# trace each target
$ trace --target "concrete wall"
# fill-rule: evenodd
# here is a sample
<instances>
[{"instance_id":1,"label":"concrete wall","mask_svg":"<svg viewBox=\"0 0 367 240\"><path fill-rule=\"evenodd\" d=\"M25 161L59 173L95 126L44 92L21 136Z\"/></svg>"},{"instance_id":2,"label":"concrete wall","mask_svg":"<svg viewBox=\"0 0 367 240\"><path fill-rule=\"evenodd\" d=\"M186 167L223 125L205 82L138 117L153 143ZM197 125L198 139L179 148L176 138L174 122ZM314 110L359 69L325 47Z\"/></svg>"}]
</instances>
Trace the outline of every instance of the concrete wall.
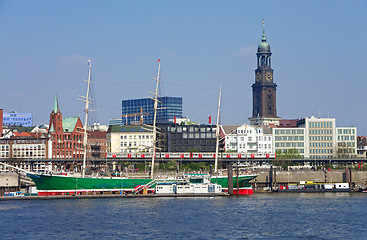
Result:
<instances>
[{"instance_id":1,"label":"concrete wall","mask_svg":"<svg viewBox=\"0 0 367 240\"><path fill-rule=\"evenodd\" d=\"M332 183L341 182L346 182L345 170L334 170L325 172L321 170L314 171L312 170L298 170L294 171L276 171L275 177L272 182L283 183L298 183L301 181L326 182L334 182ZM367 171L352 171L352 183L358 184L367 185ZM269 171L260 171L256 173L258 175L256 179L257 183L267 183L269 178Z\"/></svg>"},{"instance_id":2,"label":"concrete wall","mask_svg":"<svg viewBox=\"0 0 367 240\"><path fill-rule=\"evenodd\" d=\"M0 187L18 187L18 175L14 173L1 173L0 176Z\"/></svg>"}]
</instances>

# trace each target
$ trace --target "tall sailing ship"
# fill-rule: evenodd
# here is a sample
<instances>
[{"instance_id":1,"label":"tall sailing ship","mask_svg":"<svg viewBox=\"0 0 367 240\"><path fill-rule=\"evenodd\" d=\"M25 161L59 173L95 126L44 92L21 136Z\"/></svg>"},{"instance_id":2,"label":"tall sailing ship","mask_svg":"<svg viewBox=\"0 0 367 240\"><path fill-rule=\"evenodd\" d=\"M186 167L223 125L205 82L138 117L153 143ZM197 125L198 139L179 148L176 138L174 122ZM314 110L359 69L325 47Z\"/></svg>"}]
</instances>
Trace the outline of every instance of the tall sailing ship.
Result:
<instances>
[{"instance_id":1,"label":"tall sailing ship","mask_svg":"<svg viewBox=\"0 0 367 240\"><path fill-rule=\"evenodd\" d=\"M69 176L53 174L43 174L31 172L27 172L27 176L31 178L35 184L37 188L39 196L57 195L84 194L101 193L105 192L114 193L138 193L146 189L146 192L154 192L154 187L160 180L154 179L154 172L155 154L152 154L151 170L150 175L145 178L107 177L90 177L85 175L86 166L87 136L87 125L90 99L89 92L91 81L91 64L88 59L89 69L89 73L87 83L87 95L83 97L85 104L85 114L84 137L84 154L82 170L82 176L80 177ZM253 192L249 182L257 176L255 175L238 175L233 177L233 190L234 194L242 194L253 194ZM158 87L160 79L160 63L159 61L158 71L158 75L156 79L156 90L154 96L154 109L153 132L153 153L156 152L156 123L158 104ZM210 179L211 182L221 185L224 191L228 191L228 176L212 176ZM219 133L219 110L220 106L218 103L217 136L217 142L215 166L215 173L217 173L217 164Z\"/></svg>"}]
</instances>

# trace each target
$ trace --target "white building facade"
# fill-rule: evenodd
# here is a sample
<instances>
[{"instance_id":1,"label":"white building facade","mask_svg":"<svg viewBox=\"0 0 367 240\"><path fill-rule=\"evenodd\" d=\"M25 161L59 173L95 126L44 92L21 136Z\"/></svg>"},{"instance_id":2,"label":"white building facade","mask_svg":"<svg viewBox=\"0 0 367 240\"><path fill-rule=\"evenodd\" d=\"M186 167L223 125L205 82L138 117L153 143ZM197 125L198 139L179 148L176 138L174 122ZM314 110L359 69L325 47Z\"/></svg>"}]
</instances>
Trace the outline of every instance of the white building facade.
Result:
<instances>
[{"instance_id":1,"label":"white building facade","mask_svg":"<svg viewBox=\"0 0 367 240\"><path fill-rule=\"evenodd\" d=\"M146 127L138 126L119 126L110 126L107 132L107 137L106 135L107 143L107 152L112 153L133 153L152 152L153 144L153 134L152 130Z\"/></svg>"},{"instance_id":2,"label":"white building facade","mask_svg":"<svg viewBox=\"0 0 367 240\"><path fill-rule=\"evenodd\" d=\"M343 158L346 157L350 157L354 158L357 157L357 128L355 127L337 127L336 130L337 135L336 140L337 144L336 153L337 157Z\"/></svg>"},{"instance_id":3,"label":"white building facade","mask_svg":"<svg viewBox=\"0 0 367 240\"><path fill-rule=\"evenodd\" d=\"M225 151L229 152L246 153L273 153L272 140L272 134L264 134L263 128L255 126L244 124L236 129L233 133L227 134L225 138Z\"/></svg>"},{"instance_id":4,"label":"white building facade","mask_svg":"<svg viewBox=\"0 0 367 240\"><path fill-rule=\"evenodd\" d=\"M293 152L299 154L303 159L305 156L305 129L303 128L273 128L272 130L273 144L273 148L276 154L277 153L285 153L290 152L291 149Z\"/></svg>"}]
</instances>

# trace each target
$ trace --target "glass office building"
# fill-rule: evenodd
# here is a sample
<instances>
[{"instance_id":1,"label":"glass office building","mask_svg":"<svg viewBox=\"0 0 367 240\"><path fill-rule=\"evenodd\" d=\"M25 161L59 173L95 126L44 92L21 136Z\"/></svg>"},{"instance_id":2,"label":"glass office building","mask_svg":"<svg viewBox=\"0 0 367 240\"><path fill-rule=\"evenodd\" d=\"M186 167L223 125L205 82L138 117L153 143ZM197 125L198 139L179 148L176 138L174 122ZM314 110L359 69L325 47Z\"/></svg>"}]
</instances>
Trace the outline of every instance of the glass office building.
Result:
<instances>
[{"instance_id":1,"label":"glass office building","mask_svg":"<svg viewBox=\"0 0 367 240\"><path fill-rule=\"evenodd\" d=\"M129 125L139 123L142 116L144 124L152 124L154 116L154 100L150 98L145 98L141 99L122 100L122 123L125 125ZM182 118L182 98L178 97L159 97L158 107L157 114L157 123L165 123L172 122L174 118Z\"/></svg>"},{"instance_id":2,"label":"glass office building","mask_svg":"<svg viewBox=\"0 0 367 240\"><path fill-rule=\"evenodd\" d=\"M21 113L13 112L7 113L9 112L4 112L3 115L3 125L20 126L27 127L32 126L32 114L30 113Z\"/></svg>"}]
</instances>

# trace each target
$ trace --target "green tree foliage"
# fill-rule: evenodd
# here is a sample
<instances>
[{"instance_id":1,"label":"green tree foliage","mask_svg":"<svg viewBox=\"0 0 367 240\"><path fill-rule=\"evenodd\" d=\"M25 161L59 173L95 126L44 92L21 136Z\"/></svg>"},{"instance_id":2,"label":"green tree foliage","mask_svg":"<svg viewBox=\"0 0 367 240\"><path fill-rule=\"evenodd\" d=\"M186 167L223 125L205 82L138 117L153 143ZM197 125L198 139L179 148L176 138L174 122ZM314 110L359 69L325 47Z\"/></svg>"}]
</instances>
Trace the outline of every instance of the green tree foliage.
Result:
<instances>
[{"instance_id":1,"label":"green tree foliage","mask_svg":"<svg viewBox=\"0 0 367 240\"><path fill-rule=\"evenodd\" d=\"M278 150L276 152L276 157L282 159L297 159L301 158L301 156L298 151L297 149L288 149L284 151Z\"/></svg>"}]
</instances>

